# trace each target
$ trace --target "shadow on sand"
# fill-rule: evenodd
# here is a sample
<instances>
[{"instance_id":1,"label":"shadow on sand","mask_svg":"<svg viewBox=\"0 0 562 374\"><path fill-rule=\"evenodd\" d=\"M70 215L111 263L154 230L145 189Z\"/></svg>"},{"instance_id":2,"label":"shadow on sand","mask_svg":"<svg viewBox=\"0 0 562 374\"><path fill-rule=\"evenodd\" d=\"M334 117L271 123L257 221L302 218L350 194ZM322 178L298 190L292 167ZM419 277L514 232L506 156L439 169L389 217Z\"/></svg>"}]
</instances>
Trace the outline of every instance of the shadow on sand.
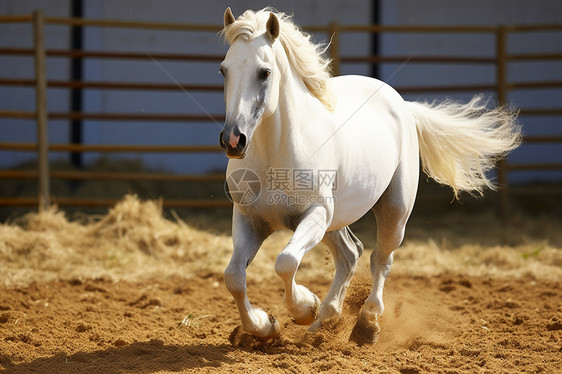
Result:
<instances>
[{"instance_id":1,"label":"shadow on sand","mask_svg":"<svg viewBox=\"0 0 562 374\"><path fill-rule=\"evenodd\" d=\"M146 342L138 342L126 346L110 348L103 350L86 353L80 352L70 355L60 354L50 357L39 358L29 363L13 364L7 356L0 357L0 363L5 369L4 373L86 373L90 374L99 373L152 373L162 371L178 371L203 368L220 368L223 364L234 362L226 355L234 349L228 344L218 346L205 344L194 346L168 345L159 340L153 340Z\"/></svg>"}]
</instances>

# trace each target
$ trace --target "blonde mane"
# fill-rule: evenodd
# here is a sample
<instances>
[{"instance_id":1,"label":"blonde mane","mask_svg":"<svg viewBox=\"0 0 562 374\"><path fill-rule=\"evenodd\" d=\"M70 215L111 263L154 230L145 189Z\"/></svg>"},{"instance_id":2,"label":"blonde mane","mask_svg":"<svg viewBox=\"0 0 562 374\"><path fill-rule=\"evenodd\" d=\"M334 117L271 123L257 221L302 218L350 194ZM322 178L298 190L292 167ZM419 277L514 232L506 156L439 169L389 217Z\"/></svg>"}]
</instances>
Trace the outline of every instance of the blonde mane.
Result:
<instances>
[{"instance_id":1,"label":"blonde mane","mask_svg":"<svg viewBox=\"0 0 562 374\"><path fill-rule=\"evenodd\" d=\"M331 59L323 57L324 48L311 42L311 36L298 28L287 15L268 8L256 12L248 10L231 24L223 29L221 33L226 41L231 45L239 36L249 41L265 32L268 18L270 13L274 13L278 18L280 25L280 33L278 39L281 43L291 66L302 79L308 89L328 110L333 111L335 107L335 97L329 88L330 68Z\"/></svg>"}]
</instances>

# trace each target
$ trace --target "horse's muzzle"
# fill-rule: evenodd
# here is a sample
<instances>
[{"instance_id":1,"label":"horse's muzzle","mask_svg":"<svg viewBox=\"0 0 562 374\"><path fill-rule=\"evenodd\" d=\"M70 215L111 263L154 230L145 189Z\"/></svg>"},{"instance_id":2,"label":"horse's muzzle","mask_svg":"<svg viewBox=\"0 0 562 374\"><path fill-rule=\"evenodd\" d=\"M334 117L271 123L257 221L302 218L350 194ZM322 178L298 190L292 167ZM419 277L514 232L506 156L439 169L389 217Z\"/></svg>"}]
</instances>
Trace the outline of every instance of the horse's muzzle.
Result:
<instances>
[{"instance_id":1,"label":"horse's muzzle","mask_svg":"<svg viewBox=\"0 0 562 374\"><path fill-rule=\"evenodd\" d=\"M245 135L233 129L225 134L224 131L220 133L219 140L219 144L229 158L236 158L241 159L245 157L247 141L247 139Z\"/></svg>"}]
</instances>

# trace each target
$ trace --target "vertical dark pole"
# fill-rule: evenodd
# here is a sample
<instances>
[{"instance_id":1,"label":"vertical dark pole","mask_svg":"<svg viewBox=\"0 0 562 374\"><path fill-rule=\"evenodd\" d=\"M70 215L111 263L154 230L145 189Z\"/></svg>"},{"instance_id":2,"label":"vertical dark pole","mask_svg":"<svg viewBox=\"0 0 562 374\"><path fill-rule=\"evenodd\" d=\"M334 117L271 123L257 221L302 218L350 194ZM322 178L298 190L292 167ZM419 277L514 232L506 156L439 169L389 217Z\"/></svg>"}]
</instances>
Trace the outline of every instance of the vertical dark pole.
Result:
<instances>
[{"instance_id":1,"label":"vertical dark pole","mask_svg":"<svg viewBox=\"0 0 562 374\"><path fill-rule=\"evenodd\" d=\"M82 144L83 140L82 127L82 121L79 119L72 119L70 129L70 141L74 144ZM83 49L83 31L81 26L71 26L71 49L79 51ZM82 81L83 77L83 62L81 57L72 57L71 62L71 79L74 81ZM71 112L82 112L82 88L73 88L71 91ZM83 18L83 5L82 0L72 0L72 18ZM72 152L70 156L72 165L77 168L81 168L83 163L82 160L82 153L78 152Z\"/></svg>"},{"instance_id":2,"label":"vertical dark pole","mask_svg":"<svg viewBox=\"0 0 562 374\"><path fill-rule=\"evenodd\" d=\"M507 68L508 61L507 56L507 29L504 27L498 27L496 34L496 61L497 97L499 105L506 105L508 101L507 98L508 93ZM499 192L499 197L500 201L499 212L501 217L504 221L507 219L509 207L509 193L507 185L508 179L505 159L502 159L497 162L496 166L498 175L498 183L500 187Z\"/></svg>"},{"instance_id":3,"label":"vertical dark pole","mask_svg":"<svg viewBox=\"0 0 562 374\"><path fill-rule=\"evenodd\" d=\"M45 62L46 56L44 41L44 15L39 11L34 11L33 16L34 48L34 55L36 90L35 94L36 104L37 140L37 154L39 182L39 192L38 196L39 204L38 208L40 212L45 211L49 208L50 204L49 172L48 137L48 124L47 91L46 66Z\"/></svg>"},{"instance_id":4,"label":"vertical dark pole","mask_svg":"<svg viewBox=\"0 0 562 374\"><path fill-rule=\"evenodd\" d=\"M375 25L380 25L380 0L373 0L372 3L371 19L371 23ZM375 56L379 56L380 52L380 33L371 33L371 55ZM380 78L380 74L379 63L373 63L371 66L371 76L375 78Z\"/></svg>"}]
</instances>

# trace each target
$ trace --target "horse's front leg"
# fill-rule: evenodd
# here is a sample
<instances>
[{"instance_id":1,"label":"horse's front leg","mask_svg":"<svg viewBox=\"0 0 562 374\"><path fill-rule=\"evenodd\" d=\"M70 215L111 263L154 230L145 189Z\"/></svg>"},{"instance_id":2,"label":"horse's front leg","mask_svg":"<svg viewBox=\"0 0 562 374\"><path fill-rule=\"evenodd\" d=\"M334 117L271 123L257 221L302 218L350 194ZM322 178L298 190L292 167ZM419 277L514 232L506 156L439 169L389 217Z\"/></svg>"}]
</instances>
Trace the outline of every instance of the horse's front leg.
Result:
<instances>
[{"instance_id":1,"label":"horse's front leg","mask_svg":"<svg viewBox=\"0 0 562 374\"><path fill-rule=\"evenodd\" d=\"M279 324L274 318L261 309L253 307L249 302L247 297L246 278L246 268L252 261L264 240L272 233L266 224L260 224L255 221L252 222L235 207L233 215L233 239L234 249L232 257L224 275L226 287L234 298L240 314L241 318L242 329L247 332L259 338L268 338L273 337L279 334Z\"/></svg>"},{"instance_id":2,"label":"horse's front leg","mask_svg":"<svg viewBox=\"0 0 562 374\"><path fill-rule=\"evenodd\" d=\"M321 241L325 234L327 227L328 212L323 206L315 206L310 208L303 214L302 218L298 224L292 237L287 245L277 258L275 266L276 272L284 283L285 289L284 301L295 323L300 324L311 324L316 317L320 301L318 297L304 286L297 285L295 281L296 272L304 255Z\"/></svg>"}]
</instances>

